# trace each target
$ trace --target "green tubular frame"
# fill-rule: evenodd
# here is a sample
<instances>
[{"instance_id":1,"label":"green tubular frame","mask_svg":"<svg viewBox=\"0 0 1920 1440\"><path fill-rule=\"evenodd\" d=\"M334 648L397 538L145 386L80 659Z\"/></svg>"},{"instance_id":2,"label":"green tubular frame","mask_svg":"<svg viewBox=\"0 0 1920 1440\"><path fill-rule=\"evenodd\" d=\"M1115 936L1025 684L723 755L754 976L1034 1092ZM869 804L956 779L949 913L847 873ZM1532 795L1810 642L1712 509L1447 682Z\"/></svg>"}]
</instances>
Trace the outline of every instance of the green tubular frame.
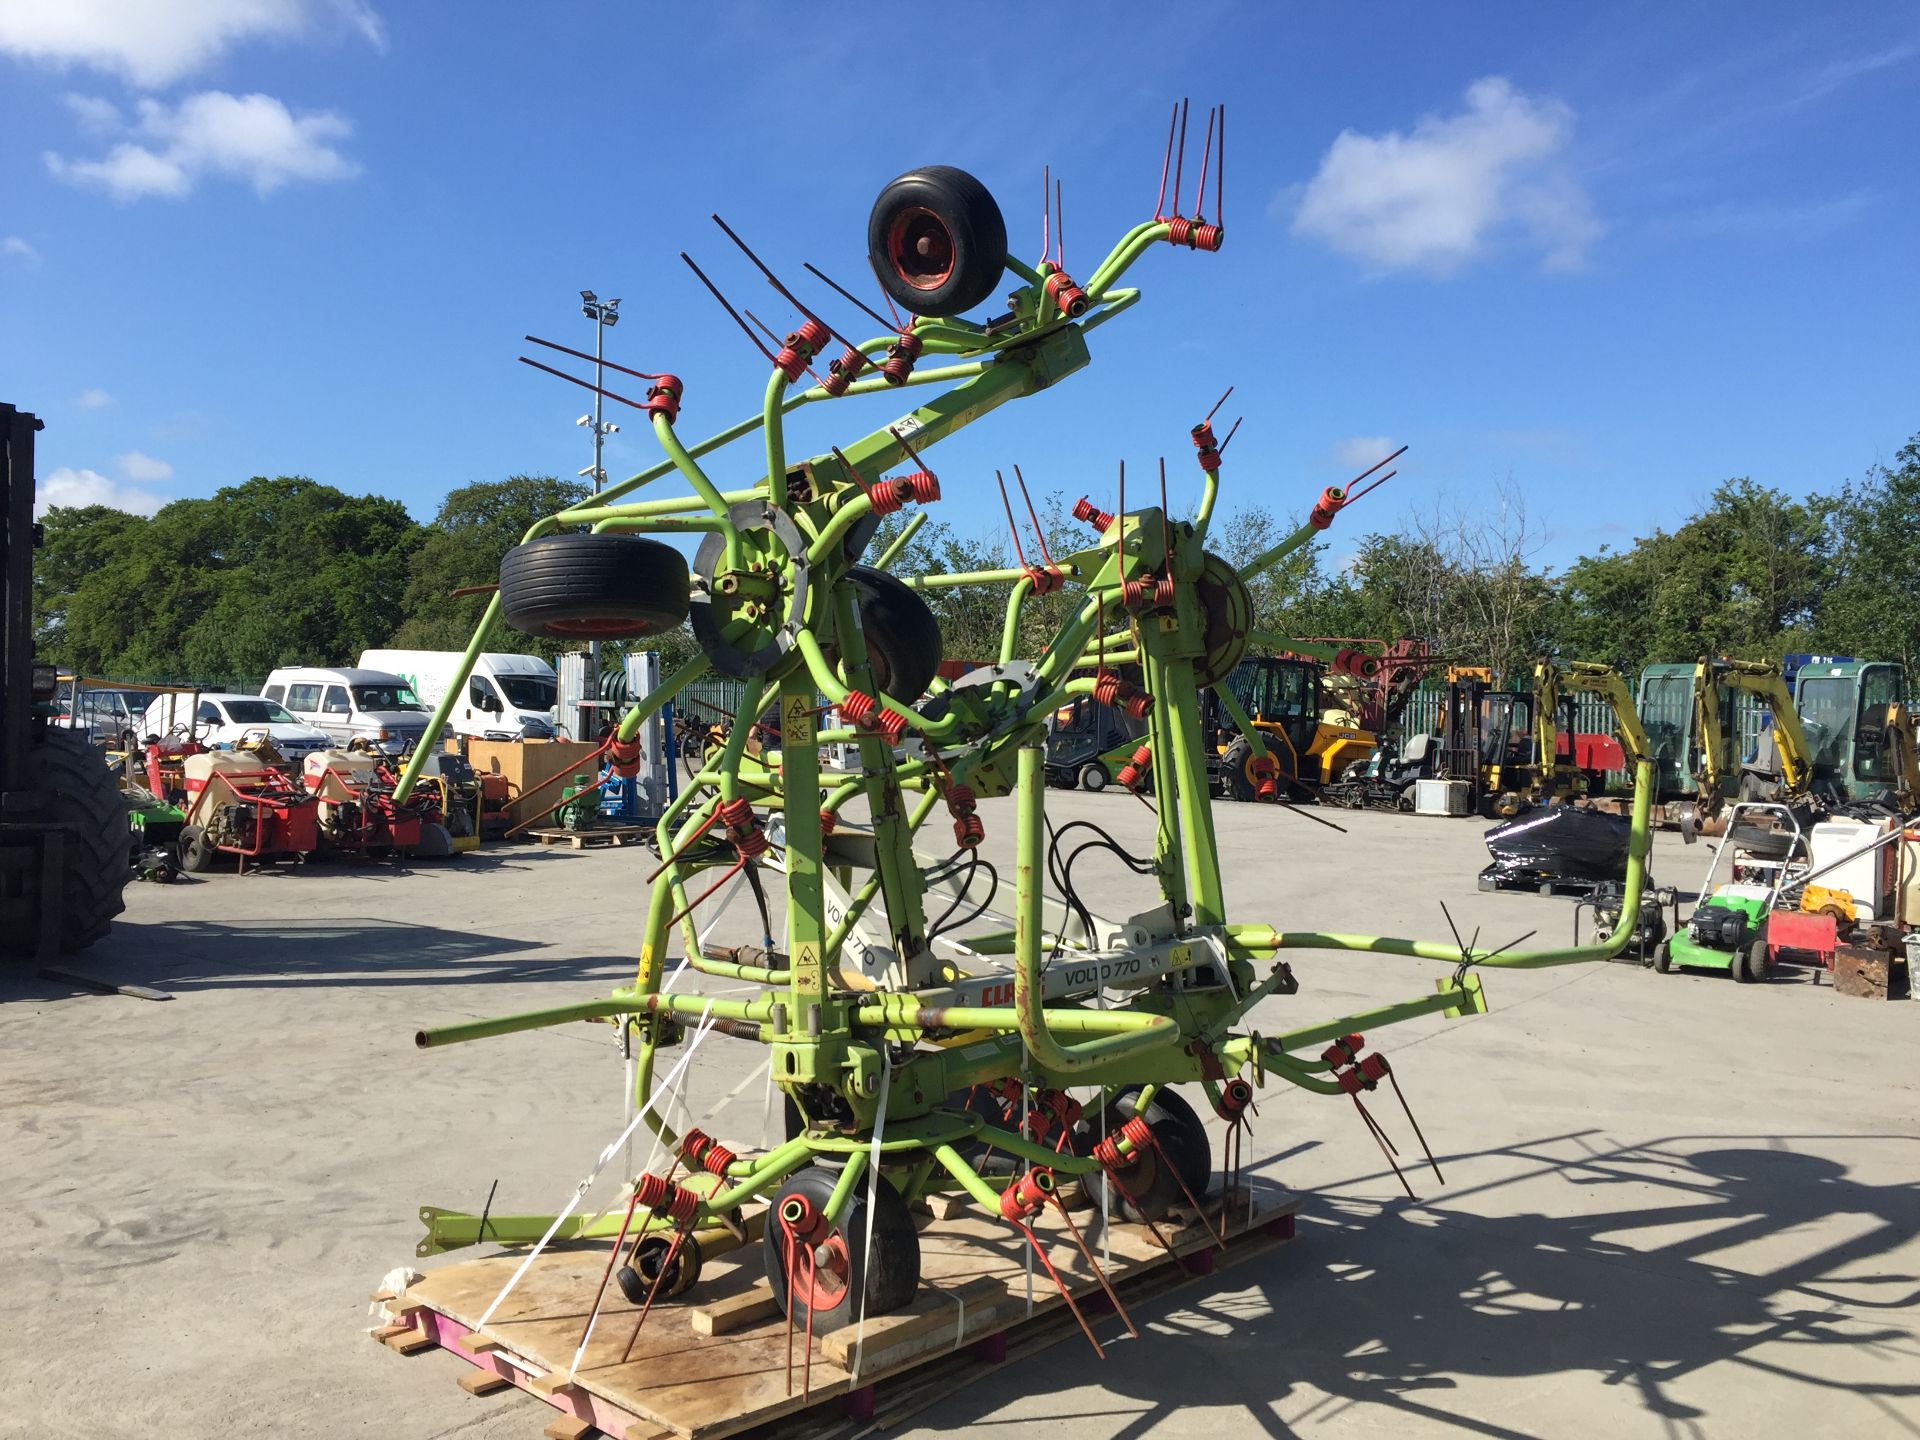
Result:
<instances>
[{"instance_id":1,"label":"green tubular frame","mask_svg":"<svg viewBox=\"0 0 1920 1440\"><path fill-rule=\"evenodd\" d=\"M797 1138L724 1167L692 1224L710 1228L820 1156L845 1161L827 1211L837 1217L870 1164L882 1093L888 1097L878 1163L910 1202L935 1189L957 1190L997 1214L1001 1192L957 1148L982 1129L981 1117L947 1106L951 1094L1011 1076L1043 1088L1202 1083L1213 1097L1223 1077L1246 1073L1320 1095L1342 1093L1315 1047L1336 1036L1426 1016L1483 1013L1479 970L1579 963L1617 955L1628 933L1594 945L1519 953L1462 952L1446 944L1228 923L1200 728L1199 691L1232 666L1207 653L1199 585L1220 476L1203 470L1203 499L1191 522L1145 508L1121 514L1106 535L1055 563L1082 592L1023 686L1007 681L941 690L946 710L935 720L878 693L847 568L859 558L847 542L874 507L866 484L1003 404L1046 388L1089 363L1086 334L1134 305L1140 293L1115 284L1170 229L1160 220L1134 227L1091 273L1087 313L1069 320L1045 296L1042 273L1008 258L1026 287L1014 294L1012 322L988 332L961 320L915 320L925 354L956 361L915 370L905 383L931 394L908 415L841 448L854 477L831 456L789 463L782 420L797 407L834 398L770 375L761 412L689 447L663 414L652 417L665 460L529 528L529 541L564 527L722 537L717 573L757 564L788 593L804 565L808 597L802 623L787 626L780 604L718 617L728 643L767 659L749 679L738 722L658 822L663 868L651 890L634 982L608 997L419 1031L423 1048L589 1020L626 1026L637 1040L634 1103L649 1101L659 1050L683 1043L687 1024L767 1047L773 1079L813 1121ZM1153 857L1162 900L1153 943L1225 958L1226 983L1206 987L1153 984L1118 1009L1044 998L1048 960L1063 944L1049 929L1042 736L1052 709L1095 688L1088 671L1100 655L1141 666L1158 801ZM1012 933L974 940L972 953L1012 956L1012 1005L951 1005L953 968L934 957L927 932L926 881L913 844L951 783L1018 801ZM689 881L736 858L717 809L743 799L784 825L785 949L761 967L700 956ZM1454 972L1425 996L1265 1037L1235 1028L1291 978L1279 957L1287 950L1357 951L1449 963ZM867 802L871 874L845 885L852 911L828 923L823 875L852 869L824 824L857 798ZM854 694L876 699L926 756L902 760L874 730L818 723L819 697L844 708ZM999 660L1012 661L1032 582L1022 570L992 570L911 580L916 588L1010 584ZM753 999L711 998L662 989L675 915L691 967L757 988ZM879 907L895 961L876 990L841 961L852 927ZM746 489L722 490L702 462L759 431L761 474ZM1640 765L1624 907L1635 910L1644 881L1651 766ZM646 717L713 666L701 656L624 714L617 735L630 740ZM1089 1173L1099 1163L996 1132L993 1148L1066 1173ZM1136 614L1123 604L1124 582L1154 575L1166 556L1173 604ZM781 749L757 760L744 753L751 720L768 696L781 708ZM446 1249L480 1238L475 1217L429 1209L429 1244ZM782 512L802 537L795 555L767 529L738 527L736 506ZM433 720L442 727L501 605L494 597ZM1307 524L1238 571L1252 579L1311 541L1319 529ZM863 773L823 777L820 747L856 742ZM492 1219L488 1239L535 1240L552 1216ZM630 495L673 472L692 494L639 501ZM891 564L925 518L917 513L877 560ZM664 1116L649 1108L646 1123L669 1148L681 1141ZM872 375L849 386L848 396L894 388ZM420 753L396 791L404 799L425 761ZM566 1238L602 1234L606 1227L577 1222ZM830 1095L844 1118L815 1115Z\"/></svg>"}]
</instances>

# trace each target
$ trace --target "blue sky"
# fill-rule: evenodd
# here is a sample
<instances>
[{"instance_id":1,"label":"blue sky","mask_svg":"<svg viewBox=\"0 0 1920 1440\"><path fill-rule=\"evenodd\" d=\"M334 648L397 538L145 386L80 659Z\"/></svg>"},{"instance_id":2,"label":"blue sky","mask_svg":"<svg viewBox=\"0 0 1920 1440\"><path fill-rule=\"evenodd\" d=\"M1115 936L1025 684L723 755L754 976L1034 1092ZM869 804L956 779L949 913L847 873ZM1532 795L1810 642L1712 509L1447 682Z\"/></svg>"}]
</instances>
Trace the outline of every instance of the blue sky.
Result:
<instances>
[{"instance_id":1,"label":"blue sky","mask_svg":"<svg viewBox=\"0 0 1920 1440\"><path fill-rule=\"evenodd\" d=\"M1081 273L1152 206L1170 99L1230 105L1226 248L1216 257L1159 248L1133 270L1145 302L1096 336L1093 367L940 447L946 518L977 531L993 523L992 468L1018 461L1035 487L1110 497L1114 460L1174 459L1177 504L1195 489L1184 431L1229 383L1246 423L1231 452L1225 500L1293 513L1388 442L1413 445L1399 478L1350 518L1372 529L1437 499L1484 514L1504 483L1523 495L1549 564L1681 520L1720 479L1742 474L1799 494L1857 476L1920 431L1920 347L1913 341L1920 206L1920 14L1909 5L1305 6L652 7L371 0L0 0L0 396L43 415L42 486L138 508L283 471L401 499L424 520L451 486L532 470L570 475L588 462L583 393L514 363L527 331L591 348L574 296L584 286L625 301L610 356L686 379L682 435L701 436L757 408L766 366L675 258L682 247L776 326L790 318L705 217L717 208L793 283L809 258L849 284L862 280L865 214L880 185L916 163L958 164L998 195L1017 252L1038 256L1041 165L1064 178L1068 269ZM801 452L874 428L906 407L888 396L815 408L789 440ZM637 424L609 442L616 478L657 458Z\"/></svg>"}]
</instances>

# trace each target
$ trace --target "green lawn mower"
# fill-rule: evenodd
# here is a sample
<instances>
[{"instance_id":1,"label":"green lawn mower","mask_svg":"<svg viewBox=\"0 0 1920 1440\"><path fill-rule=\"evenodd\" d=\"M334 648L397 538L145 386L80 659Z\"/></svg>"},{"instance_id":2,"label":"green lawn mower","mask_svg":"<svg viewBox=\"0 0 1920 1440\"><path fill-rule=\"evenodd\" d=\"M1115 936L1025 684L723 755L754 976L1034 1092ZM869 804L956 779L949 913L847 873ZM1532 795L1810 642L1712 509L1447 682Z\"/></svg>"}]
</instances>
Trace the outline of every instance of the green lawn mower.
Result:
<instances>
[{"instance_id":1,"label":"green lawn mower","mask_svg":"<svg viewBox=\"0 0 1920 1440\"><path fill-rule=\"evenodd\" d=\"M1733 806L1685 929L1655 948L1653 969L1664 974L1676 967L1729 972L1740 983L1759 983L1769 978L1770 966L1767 925L1784 885L1806 871L1810 856L1796 814L1787 806L1775 803L1743 803ZM1723 859L1727 860L1733 879L1715 887Z\"/></svg>"}]
</instances>

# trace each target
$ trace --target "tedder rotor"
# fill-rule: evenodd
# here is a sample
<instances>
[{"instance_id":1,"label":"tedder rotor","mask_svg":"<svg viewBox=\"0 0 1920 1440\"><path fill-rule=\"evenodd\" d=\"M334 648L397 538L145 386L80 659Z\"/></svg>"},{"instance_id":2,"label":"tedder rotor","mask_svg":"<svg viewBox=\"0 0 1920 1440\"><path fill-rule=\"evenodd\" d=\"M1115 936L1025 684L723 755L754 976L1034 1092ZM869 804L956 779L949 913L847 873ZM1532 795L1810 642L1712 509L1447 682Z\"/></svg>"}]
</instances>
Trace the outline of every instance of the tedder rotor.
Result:
<instances>
[{"instance_id":1,"label":"tedder rotor","mask_svg":"<svg viewBox=\"0 0 1920 1440\"><path fill-rule=\"evenodd\" d=\"M868 254L883 293L912 316L879 338L849 343L739 245L803 319L764 349L770 364L763 411L690 446L677 433L684 383L662 372L633 406L648 413L665 461L537 524L502 563L500 587L467 654L495 619L547 637L642 639L690 622L701 653L626 714L602 748L615 771L636 765L644 718L710 671L743 683L738 721L664 813L635 981L604 998L420 1032L426 1047L591 1019L624 1027L636 1043L634 1109L673 1160L666 1172L631 1176L624 1212L486 1218L429 1208L425 1254L475 1243L613 1238L622 1289L649 1305L696 1283L701 1255L743 1243L758 1222L769 1280L791 1318L821 1329L908 1305L919 1281L919 1241L909 1208L944 1191L1023 1231L1072 1183L1129 1219L1150 1221L1208 1188L1210 1142L1183 1088L1236 1127L1261 1086L1356 1098L1391 1074L1359 1033L1423 1015L1483 1012L1479 970L1607 959L1628 941L1535 952L1282 929L1229 917L1222 893L1201 703L1245 655L1254 621L1246 583L1330 526L1351 494L1329 487L1294 534L1238 569L1208 547L1224 462L1210 419L1191 427L1202 493L1190 518L1120 496L1110 513L1082 499L1086 547L1017 568L899 580L865 555L884 516L941 498L923 453L966 424L1062 380L1089 363L1088 336L1140 299L1122 278L1157 243L1204 253L1220 250L1219 169L1208 220L1205 158L1190 216L1167 197L1078 280L1058 244L1031 265L1009 254L1001 211L977 179L946 166L912 170L883 189L868 220ZM1047 717L1084 696L1145 723L1128 780L1152 777L1157 816L1152 854L1136 858L1154 900L1124 920L1102 920L1076 900L1068 873L1076 843L1101 843L1070 824L1049 837L1043 751ZM757 1153L668 1125L660 1095L712 1034L768 1051L772 1080L791 1102L789 1139ZM1264 1036L1245 1025L1256 1004L1298 990L1285 951L1368 951L1453 964L1429 995ZM1007 591L999 655L951 684L935 678L940 630L921 592L951 585ZM784 889L784 936L767 949L702 950L696 907L730 875L751 867ZM782 421L796 408L913 386L928 397L904 416L823 455L789 456ZM1001 929L955 941L929 913L992 909L1000 883L980 857L983 797L1015 797L1017 863ZM1062 588L1072 601L1043 652L1018 654L1023 606ZM752 988L747 998L677 993L663 982L678 936L684 966ZM1651 787L1642 768L1625 906L1638 909ZM708 468L749 436L759 440L743 485L725 490ZM982 323L961 317L997 293L1011 271L1006 311ZM777 706L777 739L749 749L750 720ZM826 746L858 748L858 773L823 771ZM691 493L636 501L632 492L671 474ZM917 850L939 811L954 844ZM1249 725L1261 777L1279 770ZM699 537L693 563L660 537ZM423 765L418 752L395 793L403 801Z\"/></svg>"}]
</instances>

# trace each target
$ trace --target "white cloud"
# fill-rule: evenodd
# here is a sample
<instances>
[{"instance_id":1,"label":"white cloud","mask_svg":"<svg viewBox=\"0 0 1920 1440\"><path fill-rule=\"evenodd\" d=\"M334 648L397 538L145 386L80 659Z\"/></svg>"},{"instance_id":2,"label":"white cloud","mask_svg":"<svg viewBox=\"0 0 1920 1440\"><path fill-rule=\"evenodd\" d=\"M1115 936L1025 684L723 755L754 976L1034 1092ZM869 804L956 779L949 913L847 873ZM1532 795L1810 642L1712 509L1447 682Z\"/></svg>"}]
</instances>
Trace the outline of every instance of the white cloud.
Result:
<instances>
[{"instance_id":1,"label":"white cloud","mask_svg":"<svg viewBox=\"0 0 1920 1440\"><path fill-rule=\"evenodd\" d=\"M1344 130L1327 150L1317 174L1303 189L1292 230L1384 269L1414 268L1445 276L1481 257L1495 244L1518 237L1540 251L1545 269L1577 268L1600 229L1584 191L1564 166L1573 112L1559 100L1529 98L1499 76L1476 80L1467 90L1465 109L1453 116L1424 116L1409 133L1391 131L1375 137Z\"/></svg>"},{"instance_id":2,"label":"white cloud","mask_svg":"<svg viewBox=\"0 0 1920 1440\"><path fill-rule=\"evenodd\" d=\"M0 242L0 255L12 260L18 260L30 266L38 263L41 257L37 249L29 242L22 237L15 235L6 235Z\"/></svg>"},{"instance_id":3,"label":"white cloud","mask_svg":"<svg viewBox=\"0 0 1920 1440\"><path fill-rule=\"evenodd\" d=\"M63 101L83 129L92 134L110 134L121 126L121 112L114 103L103 98L74 93L63 95Z\"/></svg>"},{"instance_id":4,"label":"white cloud","mask_svg":"<svg viewBox=\"0 0 1920 1440\"><path fill-rule=\"evenodd\" d=\"M94 410L104 408L112 403L112 396L102 388L91 388L83 392L76 401L78 408L85 410Z\"/></svg>"},{"instance_id":5,"label":"white cloud","mask_svg":"<svg viewBox=\"0 0 1920 1440\"><path fill-rule=\"evenodd\" d=\"M1358 471L1373 465L1399 448L1391 438L1386 436L1358 436L1338 441L1334 447L1333 455L1338 465Z\"/></svg>"},{"instance_id":6,"label":"white cloud","mask_svg":"<svg viewBox=\"0 0 1920 1440\"><path fill-rule=\"evenodd\" d=\"M36 490L35 516L40 517L48 508L102 505L140 515L150 515L169 502L166 498L137 487L122 485L91 469L60 467L41 479Z\"/></svg>"},{"instance_id":7,"label":"white cloud","mask_svg":"<svg viewBox=\"0 0 1920 1440\"><path fill-rule=\"evenodd\" d=\"M117 75L138 86L151 89L170 84L217 61L233 46L253 38L286 39L329 27L351 29L377 49L385 49L384 26L364 0L12 0L0 5L0 51L57 67L83 66Z\"/></svg>"},{"instance_id":8,"label":"white cloud","mask_svg":"<svg viewBox=\"0 0 1920 1440\"><path fill-rule=\"evenodd\" d=\"M209 176L244 180L263 196L292 181L338 181L358 175L360 167L331 144L350 134L351 126L342 116L326 111L294 116L280 100L261 94L240 96L214 91L190 95L173 107L154 100L140 100L135 131L146 143L123 141L98 160L71 160L49 151L43 158L52 174L70 183L99 188L123 202L150 196L181 198L202 179Z\"/></svg>"},{"instance_id":9,"label":"white cloud","mask_svg":"<svg viewBox=\"0 0 1920 1440\"><path fill-rule=\"evenodd\" d=\"M121 472L133 481L162 481L171 478L174 472L170 463L145 454L139 451L130 451L118 457L117 462Z\"/></svg>"}]
</instances>

